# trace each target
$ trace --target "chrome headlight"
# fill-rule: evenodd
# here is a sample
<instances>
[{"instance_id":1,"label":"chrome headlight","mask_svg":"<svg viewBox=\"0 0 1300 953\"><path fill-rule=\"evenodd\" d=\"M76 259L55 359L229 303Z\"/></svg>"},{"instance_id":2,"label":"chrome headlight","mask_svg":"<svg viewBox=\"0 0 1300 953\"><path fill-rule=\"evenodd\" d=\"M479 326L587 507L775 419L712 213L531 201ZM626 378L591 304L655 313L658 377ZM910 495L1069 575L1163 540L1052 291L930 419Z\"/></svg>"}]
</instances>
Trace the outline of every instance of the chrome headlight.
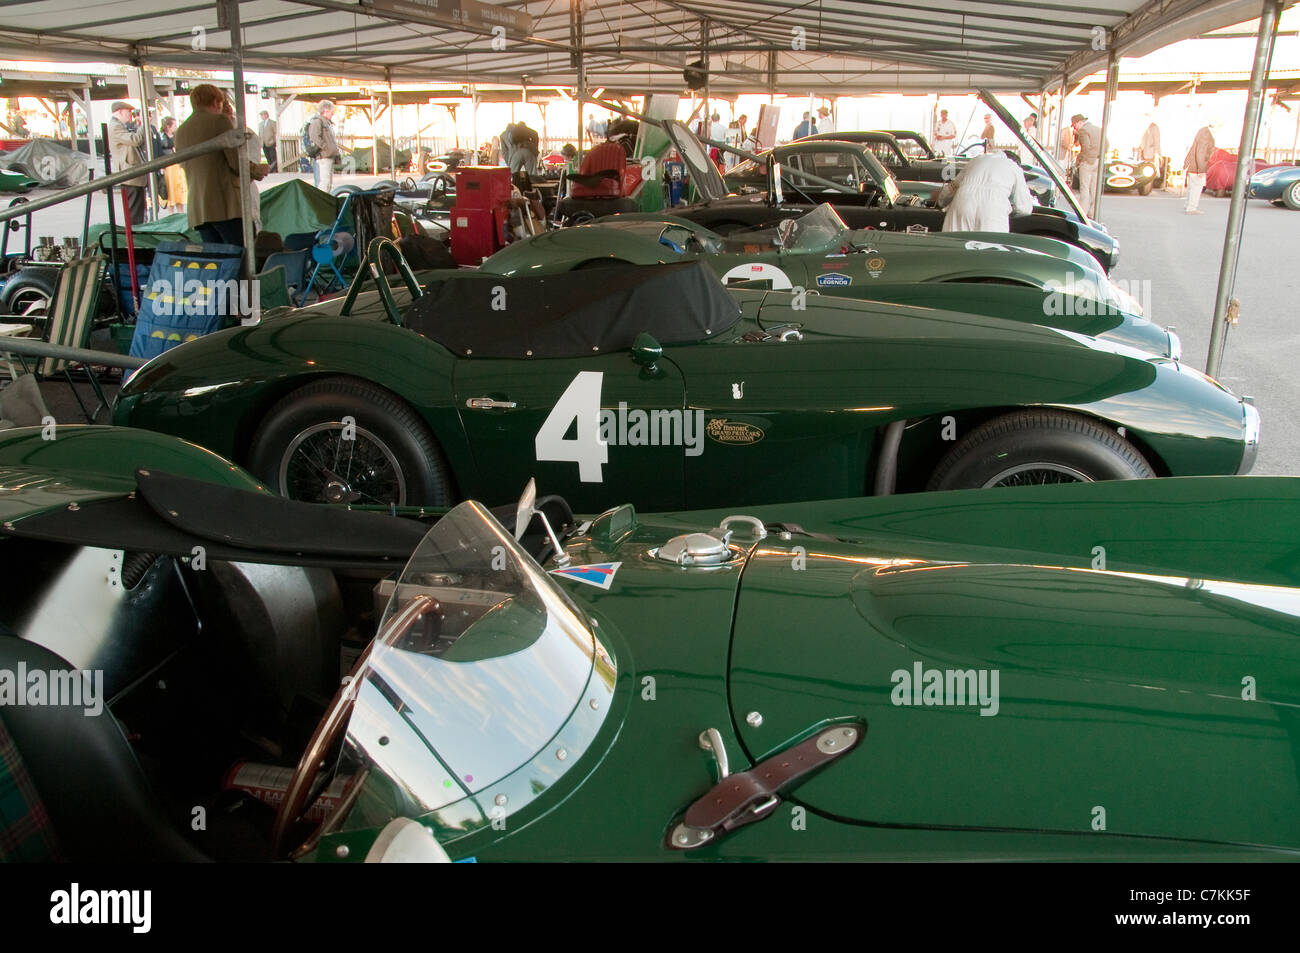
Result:
<instances>
[{"instance_id":1,"label":"chrome headlight","mask_svg":"<svg viewBox=\"0 0 1300 953\"><path fill-rule=\"evenodd\" d=\"M1144 176L1155 176L1155 169L1150 165L1144 165L1141 169L1141 174Z\"/></svg>"}]
</instances>

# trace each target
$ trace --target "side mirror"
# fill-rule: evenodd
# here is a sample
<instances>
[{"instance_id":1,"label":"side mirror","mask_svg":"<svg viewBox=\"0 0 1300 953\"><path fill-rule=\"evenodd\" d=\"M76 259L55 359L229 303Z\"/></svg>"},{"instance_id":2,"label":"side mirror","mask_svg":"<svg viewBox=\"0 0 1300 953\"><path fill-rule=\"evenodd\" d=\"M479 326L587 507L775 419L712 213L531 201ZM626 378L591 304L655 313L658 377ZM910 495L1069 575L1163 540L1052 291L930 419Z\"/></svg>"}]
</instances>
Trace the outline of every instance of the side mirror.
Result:
<instances>
[{"instance_id":1,"label":"side mirror","mask_svg":"<svg viewBox=\"0 0 1300 953\"><path fill-rule=\"evenodd\" d=\"M517 504L515 529L514 534L516 541L521 540L535 511L536 495L536 488L535 479L530 478Z\"/></svg>"},{"instance_id":2,"label":"side mirror","mask_svg":"<svg viewBox=\"0 0 1300 953\"><path fill-rule=\"evenodd\" d=\"M530 478L517 505L515 535L516 542L521 540L534 516L540 519L547 534L555 550L556 566L563 567L569 565L570 559L544 512L536 507L536 488L534 479Z\"/></svg>"},{"instance_id":3,"label":"side mirror","mask_svg":"<svg viewBox=\"0 0 1300 953\"><path fill-rule=\"evenodd\" d=\"M649 332L641 332L635 339L631 349L632 358L635 362L652 371L656 369L657 361L662 357L663 351L662 346Z\"/></svg>"},{"instance_id":4,"label":"side mirror","mask_svg":"<svg viewBox=\"0 0 1300 953\"><path fill-rule=\"evenodd\" d=\"M782 164L769 155L767 166L767 181L768 205L778 207L783 204Z\"/></svg>"}]
</instances>

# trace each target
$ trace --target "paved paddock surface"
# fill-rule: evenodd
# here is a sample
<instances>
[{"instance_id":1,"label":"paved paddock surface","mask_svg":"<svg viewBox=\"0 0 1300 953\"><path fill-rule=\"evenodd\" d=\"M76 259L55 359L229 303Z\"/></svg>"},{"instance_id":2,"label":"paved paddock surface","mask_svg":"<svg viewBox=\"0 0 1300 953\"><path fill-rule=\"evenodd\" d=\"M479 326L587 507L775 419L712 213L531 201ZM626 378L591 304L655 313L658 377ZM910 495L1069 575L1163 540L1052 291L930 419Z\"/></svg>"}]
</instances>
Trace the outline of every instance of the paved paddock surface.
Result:
<instances>
[{"instance_id":1,"label":"paved paddock surface","mask_svg":"<svg viewBox=\"0 0 1300 953\"><path fill-rule=\"evenodd\" d=\"M1300 313L1300 212L1278 208L1265 201L1248 201L1235 294L1242 304L1239 324L1229 330L1219 379L1235 393L1255 396L1262 417L1261 448L1252 473L1262 475L1300 475ZM1121 258L1112 278L1150 282L1150 316L1160 324L1173 324L1182 340L1184 361L1199 369L1205 368L1229 204L1228 198L1201 197L1202 215L1185 215L1182 195L1158 191L1148 196L1106 194L1102 199L1101 218L1121 243Z\"/></svg>"},{"instance_id":2,"label":"paved paddock surface","mask_svg":"<svg viewBox=\"0 0 1300 953\"><path fill-rule=\"evenodd\" d=\"M1253 473L1264 475L1300 475L1300 291L1300 262L1297 255L1300 214L1258 200L1248 202L1236 294L1242 303L1240 325L1230 330L1220 379L1236 393L1254 395L1262 415L1262 443ZM1158 323L1175 325L1183 343L1186 362L1204 369L1229 201L1205 195L1200 202L1204 215L1185 215L1181 195L1158 191L1149 196L1107 194L1102 201L1102 218L1121 242L1121 259L1112 276L1132 282L1149 282L1151 315ZM79 235L84 202L77 201L36 214L35 234ZM45 384L44 391L57 420L77 421L77 408L64 384ZM336 184L347 180L367 185L377 179L367 176L336 177ZM92 221L106 220L103 199L97 199ZM290 177L281 174L269 177L268 185Z\"/></svg>"}]
</instances>

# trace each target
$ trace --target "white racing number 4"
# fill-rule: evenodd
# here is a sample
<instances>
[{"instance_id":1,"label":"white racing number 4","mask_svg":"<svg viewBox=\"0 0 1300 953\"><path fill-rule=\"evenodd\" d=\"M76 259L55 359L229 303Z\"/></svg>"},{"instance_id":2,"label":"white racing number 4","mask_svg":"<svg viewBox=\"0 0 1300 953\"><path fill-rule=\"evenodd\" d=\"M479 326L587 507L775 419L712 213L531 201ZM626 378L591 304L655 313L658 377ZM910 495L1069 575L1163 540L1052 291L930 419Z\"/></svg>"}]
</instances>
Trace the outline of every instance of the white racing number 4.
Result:
<instances>
[{"instance_id":1,"label":"white racing number 4","mask_svg":"<svg viewBox=\"0 0 1300 953\"><path fill-rule=\"evenodd\" d=\"M603 371L582 371L576 375L557 401L536 435L535 442L536 459L540 462L567 462L579 464L579 480L584 483L603 483L603 465L608 462L608 445L600 436L600 418ZM565 436L576 420L576 436L570 439Z\"/></svg>"}]
</instances>

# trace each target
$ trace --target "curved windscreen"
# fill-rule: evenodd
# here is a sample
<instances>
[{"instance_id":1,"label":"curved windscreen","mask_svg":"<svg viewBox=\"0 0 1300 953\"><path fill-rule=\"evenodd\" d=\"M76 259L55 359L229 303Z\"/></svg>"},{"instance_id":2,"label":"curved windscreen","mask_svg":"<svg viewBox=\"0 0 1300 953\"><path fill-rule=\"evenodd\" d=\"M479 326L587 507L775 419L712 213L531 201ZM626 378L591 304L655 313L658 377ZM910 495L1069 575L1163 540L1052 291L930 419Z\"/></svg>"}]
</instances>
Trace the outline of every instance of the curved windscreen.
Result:
<instances>
[{"instance_id":1,"label":"curved windscreen","mask_svg":"<svg viewBox=\"0 0 1300 953\"><path fill-rule=\"evenodd\" d=\"M838 250L843 244L847 243L850 230L830 204L821 204L793 221L791 232L786 245L787 250L793 252L817 253Z\"/></svg>"},{"instance_id":2,"label":"curved windscreen","mask_svg":"<svg viewBox=\"0 0 1300 953\"><path fill-rule=\"evenodd\" d=\"M467 501L440 519L414 554L397 584L362 672L346 735L344 774L363 786L343 828L375 828L398 816L417 817L440 811L440 827L469 829L514 812L549 788L586 750L608 711L615 675L614 662L595 637L589 622L502 526L480 505Z\"/></svg>"}]
</instances>

